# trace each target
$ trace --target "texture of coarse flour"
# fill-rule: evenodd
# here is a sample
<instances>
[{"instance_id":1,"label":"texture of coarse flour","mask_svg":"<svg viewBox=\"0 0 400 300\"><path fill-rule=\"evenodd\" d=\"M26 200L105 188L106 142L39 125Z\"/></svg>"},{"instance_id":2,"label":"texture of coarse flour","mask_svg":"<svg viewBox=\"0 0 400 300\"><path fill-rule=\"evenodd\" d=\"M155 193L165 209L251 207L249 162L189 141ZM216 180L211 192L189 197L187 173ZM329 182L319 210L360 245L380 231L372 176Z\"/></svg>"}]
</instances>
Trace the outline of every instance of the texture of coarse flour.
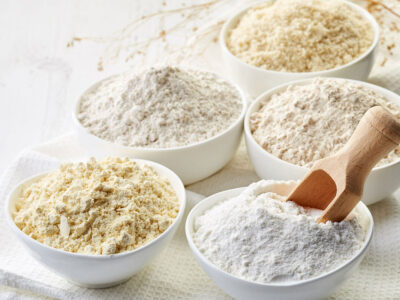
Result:
<instances>
[{"instance_id":1,"label":"texture of coarse flour","mask_svg":"<svg viewBox=\"0 0 400 300\"><path fill-rule=\"evenodd\" d=\"M228 35L227 46L232 53L244 62L264 69L291 72L307 72L331 69L348 63L361 55L371 46L374 36L372 28L368 21L344 1L336 0L278 0L268 2L255 6L247 11Z\"/></svg>"},{"instance_id":2,"label":"texture of coarse flour","mask_svg":"<svg viewBox=\"0 0 400 300\"><path fill-rule=\"evenodd\" d=\"M206 140L224 131L238 119L242 110L242 102L240 92L233 86L213 73L191 70L186 70L175 67L150 68L139 74L126 73L112 77L104 81L92 91L84 95L79 108L78 118L82 125L95 135L106 140L128 146L138 147L165 148L183 146Z\"/></svg>"},{"instance_id":3,"label":"texture of coarse flour","mask_svg":"<svg viewBox=\"0 0 400 300\"><path fill-rule=\"evenodd\" d=\"M142 166L127 158L108 158L100 160L91 159L86 163L70 163L62 165L58 170L49 173L31 184L24 187L19 198L16 203L16 210L13 216L16 225L25 233L34 239L49 246L71 252L89 254L113 254L136 249L148 243L160 235L173 223L179 212L179 202L173 187L167 179L163 178L150 166Z\"/></svg>"},{"instance_id":4,"label":"texture of coarse flour","mask_svg":"<svg viewBox=\"0 0 400 300\"><path fill-rule=\"evenodd\" d=\"M277 157L293 164L310 167L314 161L328 156L338 151L348 141L359 122L368 109L379 104L400 119L399 107L371 89L354 82L343 79L326 79L318 78L305 85L291 85L282 91L273 94L263 101L259 110L252 113L250 119L250 129L255 140L267 151ZM397 147L386 157L379 162L378 167L400 159L400 147Z\"/></svg>"},{"instance_id":5,"label":"texture of coarse flour","mask_svg":"<svg viewBox=\"0 0 400 300\"><path fill-rule=\"evenodd\" d=\"M205 212L194 221L194 242L204 256L218 267L227 272L247 280L264 283L302 280L314 277L329 271L351 259L362 246L366 234L355 213L349 220L332 223L320 224L316 223L317 215L291 202L284 202L284 197L273 192L269 191L272 181L263 180L249 186L238 196L216 205Z\"/></svg>"}]
</instances>

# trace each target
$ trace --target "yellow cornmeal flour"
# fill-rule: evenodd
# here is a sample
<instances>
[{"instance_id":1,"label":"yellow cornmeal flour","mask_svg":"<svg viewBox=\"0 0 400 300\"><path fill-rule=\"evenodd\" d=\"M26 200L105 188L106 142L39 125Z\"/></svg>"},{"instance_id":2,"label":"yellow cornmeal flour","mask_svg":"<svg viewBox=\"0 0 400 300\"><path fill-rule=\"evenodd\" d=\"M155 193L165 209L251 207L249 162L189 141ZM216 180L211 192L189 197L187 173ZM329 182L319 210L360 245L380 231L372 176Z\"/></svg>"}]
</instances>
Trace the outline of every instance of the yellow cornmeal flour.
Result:
<instances>
[{"instance_id":1,"label":"yellow cornmeal flour","mask_svg":"<svg viewBox=\"0 0 400 300\"><path fill-rule=\"evenodd\" d=\"M140 166L135 162L129 159L111 158L96 160L92 158L86 163L70 163L62 165L59 169L46 175L39 180L24 188L19 199L16 204L16 211L13 216L16 224L21 230L34 239L49 246L71 252L90 254L112 254L136 249L154 239L166 230L172 223L177 216L179 209L178 199L169 181L161 177L150 166Z\"/></svg>"}]
</instances>

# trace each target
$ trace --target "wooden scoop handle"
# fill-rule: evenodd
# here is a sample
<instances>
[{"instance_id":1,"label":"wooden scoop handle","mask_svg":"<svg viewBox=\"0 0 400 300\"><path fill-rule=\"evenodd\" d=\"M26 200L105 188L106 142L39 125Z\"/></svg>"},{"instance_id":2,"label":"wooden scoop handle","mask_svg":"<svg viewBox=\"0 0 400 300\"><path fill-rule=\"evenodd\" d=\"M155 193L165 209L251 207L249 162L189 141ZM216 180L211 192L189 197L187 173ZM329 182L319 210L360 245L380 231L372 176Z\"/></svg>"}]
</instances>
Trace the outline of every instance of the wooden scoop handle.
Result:
<instances>
[{"instance_id":1,"label":"wooden scoop handle","mask_svg":"<svg viewBox=\"0 0 400 300\"><path fill-rule=\"evenodd\" d=\"M363 117L349 140L343 148L339 151L338 155L345 159L344 161L348 163L348 171L355 171L365 179L368 175L373 167L384 157L392 151L400 142L400 123L388 112L380 106L375 106L367 111L367 112Z\"/></svg>"},{"instance_id":2,"label":"wooden scoop handle","mask_svg":"<svg viewBox=\"0 0 400 300\"><path fill-rule=\"evenodd\" d=\"M318 221L320 222L333 221L341 221L347 216L356 205L362 196L365 181L372 168L384 157L392 151L400 142L400 123L388 112L379 105L368 110L361 120L353 134L344 147L335 155L334 163L330 174L335 174L340 176L334 176L337 188L337 195L329 204L325 209Z\"/></svg>"}]
</instances>

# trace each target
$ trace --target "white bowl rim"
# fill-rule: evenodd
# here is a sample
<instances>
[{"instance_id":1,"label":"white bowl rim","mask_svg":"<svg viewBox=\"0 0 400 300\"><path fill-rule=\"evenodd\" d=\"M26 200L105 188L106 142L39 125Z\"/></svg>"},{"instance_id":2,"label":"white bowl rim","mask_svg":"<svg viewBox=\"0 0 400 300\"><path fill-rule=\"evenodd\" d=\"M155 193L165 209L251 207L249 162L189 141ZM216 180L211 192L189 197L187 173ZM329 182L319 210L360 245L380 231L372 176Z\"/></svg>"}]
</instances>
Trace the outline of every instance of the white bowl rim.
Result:
<instances>
[{"instance_id":1,"label":"white bowl rim","mask_svg":"<svg viewBox=\"0 0 400 300\"><path fill-rule=\"evenodd\" d=\"M205 144L209 143L225 135L230 132L238 125L243 121L245 115L247 110L248 104L247 98L240 86L229 79L215 72L210 71L199 68L186 67L182 66L178 66L180 69L192 71L198 71L203 72L210 73L216 76L231 85L231 87L235 88L239 95L242 103L242 107L241 112L238 118L233 122L225 129L216 135L204 140L194 143L187 145L176 147L152 148L154 147L137 147L127 146L119 143L106 140L95 135L90 132L86 127L82 125L77 116L77 112L84 95L93 89L102 82L119 75L123 73L117 73L104 78L90 85L75 101L73 106L72 117L74 123L82 130L89 135L97 140L110 145L116 145L121 148L132 151L157 152L167 152L179 150L184 150L196 147Z\"/></svg>"},{"instance_id":2,"label":"white bowl rim","mask_svg":"<svg viewBox=\"0 0 400 300\"><path fill-rule=\"evenodd\" d=\"M369 225L366 231L365 239L362 247L356 252L352 258L328 272L312 278L298 281L290 282L264 283L251 281L238 277L219 268L205 257L198 249L194 243L190 231L189 222L193 225L194 219L194 215L198 209L201 209L201 205L206 205L207 201L215 203L204 210L209 209L217 204L227 200L222 198L225 193L232 193L236 192L238 194L246 189L246 187L238 188L223 191L212 195L202 200L193 207L187 217L185 225L185 233L190 247L195 254L202 259L205 264L216 271L222 273L231 279L240 281L247 284L251 284L260 287L277 288L298 286L308 284L320 280L333 274L339 271L347 266L360 257L367 249L372 239L374 227L374 223L372 215L370 211L365 204L360 200L358 204L366 214L369 221ZM275 181L276 183L289 182L291 181Z\"/></svg>"},{"instance_id":3,"label":"white bowl rim","mask_svg":"<svg viewBox=\"0 0 400 300\"><path fill-rule=\"evenodd\" d=\"M273 88L269 89L258 96L250 105L246 113L244 121L244 130L245 134L250 141L254 143L258 150L262 150L264 154L265 154L271 158L278 161L287 166L301 169L305 170L309 170L309 167L297 165L287 161L281 159L275 156L263 148L257 142L254 138L250 130L250 117L252 113L256 106L260 104L267 97L289 86L294 85L301 85L306 84L314 80L319 77L312 77L314 78L309 78L292 81L285 83L279 85ZM357 84L362 85L369 88L385 97L388 102L394 104L400 108L400 95L398 95L392 91L377 85L361 81L350 79L334 77L320 77L322 79L345 80ZM396 165L400 165L400 157L394 161L381 166L374 167L371 172L384 169ZM395 98L399 98L399 104L386 97L385 94L388 94Z\"/></svg>"},{"instance_id":4,"label":"white bowl rim","mask_svg":"<svg viewBox=\"0 0 400 300\"><path fill-rule=\"evenodd\" d=\"M277 0L262 0L251 4L235 13L224 23L219 36L219 43L222 50L228 54L232 58L241 65L257 71L268 73L272 75L288 75L300 78L307 76L307 77L314 76L320 76L347 68L363 59L371 53L378 45L380 34L380 27L375 19L367 10L360 6L347 0L339 0L345 3L358 12L360 16L369 22L374 32L374 38L369 48L362 54L346 64L338 66L337 67L325 70L310 72L291 72L271 70L265 69L243 62L229 50L226 44L226 38L228 35L228 31L232 26L232 22L238 18L248 10L264 3L273 2Z\"/></svg>"},{"instance_id":5,"label":"white bowl rim","mask_svg":"<svg viewBox=\"0 0 400 300\"><path fill-rule=\"evenodd\" d=\"M74 253L46 245L32 238L22 231L15 223L9 211L12 196L16 191L29 181L37 180L55 170L40 173L29 177L19 182L11 191L7 196L6 201L5 210L6 220L9 226L17 235L24 239L28 239L31 242L41 247L43 247L51 251L55 251L61 254L77 258L84 258L96 260L115 259L130 255L144 251L149 247L156 243L159 240L167 235L182 220L186 206L186 192L183 184L180 178L170 169L158 163L151 161L140 159L136 159L130 158L130 160L153 167L155 166L154 170L157 172L157 168L163 169L166 173L170 173L167 178L166 176L161 176L169 181L169 177L175 177L174 179L179 185L178 191L174 189L178 197L178 192L183 194L183 199L179 199L180 205L178 214L171 225L162 233L154 239L142 246L136 249L115 254L106 255Z\"/></svg>"}]
</instances>

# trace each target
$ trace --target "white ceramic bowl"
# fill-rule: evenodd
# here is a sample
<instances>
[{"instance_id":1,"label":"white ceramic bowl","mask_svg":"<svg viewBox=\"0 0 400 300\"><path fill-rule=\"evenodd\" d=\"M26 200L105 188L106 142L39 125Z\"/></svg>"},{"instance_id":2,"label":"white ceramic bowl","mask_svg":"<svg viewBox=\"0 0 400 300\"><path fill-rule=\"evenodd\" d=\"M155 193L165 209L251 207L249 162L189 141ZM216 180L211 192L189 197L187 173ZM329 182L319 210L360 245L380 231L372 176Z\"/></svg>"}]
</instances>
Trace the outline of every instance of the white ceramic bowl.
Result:
<instances>
[{"instance_id":1,"label":"white ceramic bowl","mask_svg":"<svg viewBox=\"0 0 400 300\"><path fill-rule=\"evenodd\" d=\"M77 112L82 97L77 101L73 112L73 119L74 127L80 142L91 156L101 157L108 156L118 156L145 159L157 162L173 170L181 179L185 185L201 180L213 174L226 165L233 156L239 145L243 129L243 121L247 106L247 101L241 89L231 81L227 80L239 93L243 104L241 113L238 119L228 128L219 134L211 138L201 142L185 146L169 148L161 148L131 147L107 141L92 134L80 123L77 117ZM84 95L94 90L102 81L96 83L84 92Z\"/></svg>"},{"instance_id":2,"label":"white ceramic bowl","mask_svg":"<svg viewBox=\"0 0 400 300\"><path fill-rule=\"evenodd\" d=\"M266 284L251 282L234 276L220 269L208 260L197 248L193 241L194 227L194 222L195 218L203 214L206 210L219 203L240 194L245 188L239 188L217 193L203 200L193 208L187 218L186 225L186 235L191 249L196 259L207 275L224 291L236 299L242 299L246 300L261 299L281 300L290 299L302 300L321 299L325 298L332 294L356 269L360 263L371 241L373 229L373 219L368 209L364 204L360 202L355 209L361 218L362 224L366 231L366 235L364 245L354 256L351 260L331 271L327 273L311 279L293 283L274 283ZM296 181L288 182L272 183L269 191L279 192L281 194L288 194L291 189L296 185Z\"/></svg>"},{"instance_id":3,"label":"white ceramic bowl","mask_svg":"<svg viewBox=\"0 0 400 300\"><path fill-rule=\"evenodd\" d=\"M348 1L343 1L345 2L367 20L369 21L374 32L374 39L369 49L356 59L344 65L328 70L313 72L306 72L298 73L267 70L248 64L242 61L228 50L226 43L228 34L238 23L243 15L252 7L258 4L268 2L266 1L261 1L246 8L240 11L227 20L221 31L219 41L223 59L226 67L233 80L253 97L256 97L266 90L281 84L291 81L314 77L336 77L353 79L358 80L366 80L374 63L376 56L379 37L379 26L373 16L361 7Z\"/></svg>"},{"instance_id":4,"label":"white ceramic bowl","mask_svg":"<svg viewBox=\"0 0 400 300\"><path fill-rule=\"evenodd\" d=\"M6 204L6 216L7 222L16 236L23 244L34 259L49 269L68 280L80 286L94 288L101 288L113 286L124 282L152 261L161 250L165 248L175 233L183 217L186 204L186 196L184 187L179 177L170 170L163 166L153 162L141 160L134 160L141 165L145 164L152 167L161 176L169 180L177 195L180 203L180 209L177 217L167 230L155 239L147 244L135 250L111 255L89 255L73 253L50 247L39 242L33 239L20 230L15 224L11 215L15 208L15 202L23 187L37 180L46 174L41 174L30 178L20 183L9 195Z\"/></svg>"},{"instance_id":5,"label":"white ceramic bowl","mask_svg":"<svg viewBox=\"0 0 400 300\"><path fill-rule=\"evenodd\" d=\"M249 108L245 118L245 139L248 153L252 164L258 176L265 179L288 180L293 180L302 179L308 170L308 167L299 166L282 160L271 154L261 147L255 140L250 131L250 118L251 114L259 109L262 102L271 95L284 90L290 85L302 85L310 83L313 79L304 79L306 80L297 81L281 85L267 91L261 95L253 102ZM362 201L367 205L377 202L392 194L400 185L399 176L400 178L400 159L392 163L379 167L375 167L371 172L366 181L362 198ZM359 81L349 80L350 81L367 87L384 96L387 100L392 102L400 107L400 96L384 88L371 84Z\"/></svg>"}]
</instances>

